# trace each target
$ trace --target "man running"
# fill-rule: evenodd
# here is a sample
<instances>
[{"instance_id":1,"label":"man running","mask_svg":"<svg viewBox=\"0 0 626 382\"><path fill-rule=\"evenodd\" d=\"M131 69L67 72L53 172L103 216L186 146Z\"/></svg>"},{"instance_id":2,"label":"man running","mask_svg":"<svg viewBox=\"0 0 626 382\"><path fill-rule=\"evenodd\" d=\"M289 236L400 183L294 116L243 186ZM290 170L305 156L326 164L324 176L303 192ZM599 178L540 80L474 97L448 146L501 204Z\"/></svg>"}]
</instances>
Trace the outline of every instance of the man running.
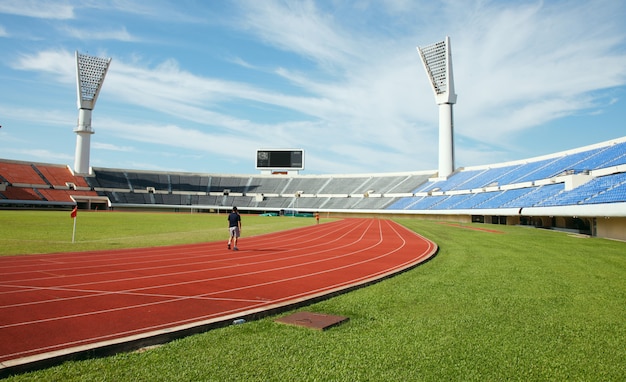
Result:
<instances>
[{"instance_id":1,"label":"man running","mask_svg":"<svg viewBox=\"0 0 626 382\"><path fill-rule=\"evenodd\" d=\"M228 216L229 228L229 234L230 234L228 242L228 249L231 250L231 241L233 245L233 250L238 251L237 243L240 236L241 228L241 218L238 212L237 207L233 206L232 211Z\"/></svg>"}]
</instances>

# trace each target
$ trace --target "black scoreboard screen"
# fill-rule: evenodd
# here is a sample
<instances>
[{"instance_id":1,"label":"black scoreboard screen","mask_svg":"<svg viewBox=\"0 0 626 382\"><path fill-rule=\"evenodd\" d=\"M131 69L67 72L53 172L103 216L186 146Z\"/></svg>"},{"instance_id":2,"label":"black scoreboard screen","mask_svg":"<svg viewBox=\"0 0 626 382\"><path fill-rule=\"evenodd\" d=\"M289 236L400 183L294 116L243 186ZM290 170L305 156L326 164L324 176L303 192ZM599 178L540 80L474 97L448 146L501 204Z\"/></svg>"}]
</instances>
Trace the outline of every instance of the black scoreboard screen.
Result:
<instances>
[{"instance_id":1,"label":"black scoreboard screen","mask_svg":"<svg viewBox=\"0 0 626 382\"><path fill-rule=\"evenodd\" d=\"M258 149L256 157L256 169L285 169L304 170L304 150L300 149Z\"/></svg>"}]
</instances>

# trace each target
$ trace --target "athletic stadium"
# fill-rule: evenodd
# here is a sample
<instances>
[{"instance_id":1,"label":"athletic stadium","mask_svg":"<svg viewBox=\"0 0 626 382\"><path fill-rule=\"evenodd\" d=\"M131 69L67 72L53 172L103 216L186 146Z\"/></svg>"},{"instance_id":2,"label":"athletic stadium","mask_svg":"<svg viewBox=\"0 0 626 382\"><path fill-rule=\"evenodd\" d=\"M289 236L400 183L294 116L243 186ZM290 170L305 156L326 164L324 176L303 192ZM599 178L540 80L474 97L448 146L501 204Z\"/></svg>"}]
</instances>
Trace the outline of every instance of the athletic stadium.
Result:
<instances>
[{"instance_id":1,"label":"athletic stadium","mask_svg":"<svg viewBox=\"0 0 626 382\"><path fill-rule=\"evenodd\" d=\"M92 112L110 60L76 53L79 110L75 166L0 158L0 209L13 211L67 211L76 226L76 211L169 212L167 215L208 216L228 213L236 206L241 214L267 216L267 220L286 220L277 216L321 217L331 222L246 238L249 248L228 252L224 241L159 247L0 257L3 273L0 309L6 314L0 322L0 378L55 366L69 360L90 359L152 347L227 326L232 334L241 324L308 306L374 284L387 292L348 310L362 330L381 330L376 332L392 341L392 346L376 342L376 337L357 332L346 353L369 361L337 357L339 371L323 365L310 375L308 361L334 348L320 348L305 360L306 370L288 370L305 380L408 380L430 354L412 354L416 359L406 359L406 350L429 342L424 337L444 348L472 350L447 366L443 374L420 374L432 379L482 380L573 377L585 379L596 365L584 365L585 356L579 355L583 370L562 370L570 362L526 353L537 349L518 349L516 343L508 343L506 337L526 336L518 333L505 333L506 330L526 330L529 337L552 336L550 354L561 354L574 341L578 349L587 343L578 329L543 327L539 330L535 319L557 327L562 319L559 315L576 305L578 297L570 298L579 283L562 283L558 273L548 274L549 283L525 284L538 289L517 296L518 290L506 291L506 281L533 272L505 271L498 275L472 275L478 283L500 277L499 286L418 301L417 294L425 281L407 281L411 290L396 290L380 283L430 261L438 253L438 244L407 226L413 220L492 236L481 239L494 244L510 225L568 233L568 238L602 238L626 242L626 136L543 156L471 167L455 167L452 108L455 102L449 39L418 49L439 106L439 168L369 174L299 174L304 169L304 151L299 149L260 149L257 152L257 174L197 173L88 166ZM283 366L268 367L265 375L265 358L251 371L231 353L226 357L242 367L232 373L204 360L179 374L210 365L211 372L223 373L211 380L291 380ZM591 347L594 352L605 348L598 341L607 341L608 349L620 348L624 320L612 313L621 309L609 304L607 313L571 311L607 331L596 336ZM476 355L491 354L480 346L503 349L506 365L490 365L489 358L477 362L481 367L466 368L463 363ZM423 321L409 315L401 326L384 327L384 316L417 305ZM410 329L435 327L442 318L457 317L450 334L421 332ZM485 298L477 304L492 307L490 318L464 316L476 298ZM206 375L158 375L156 371L144 378L150 379L204 380ZM293 361L310 348L267 350ZM601 364L600 381L620 374L619 366ZM311 324L323 314L304 312L304 318L292 318L296 325ZM444 291L456 282L450 275L436 278L437 290ZM601 300L616 301L619 288L611 296L592 295L593 306L605 306ZM565 273L583 274L597 281L609 276L588 269ZM392 368L380 370L369 359L376 357L379 345L387 350L378 362ZM457 249L472 250L471 240L482 240L469 234L458 234L471 241L453 244ZM377 348L358 353L363 337L373 338ZM464 336L473 325L485 328L474 342ZM270 347L266 343L243 340L252 352ZM264 322L241 331L252 335L254 330L273 332ZM144 371L123 370L124 380L133 380ZM376 304L405 302L394 307L376 310ZM490 259L494 266L507 267L501 259ZM525 250L520 245L506 250L517 254ZM119 374L96 376L100 380L115 379ZM551 317L550 307L566 307ZM542 368L535 369L528 362L542 361ZM624 352L604 356L620 360ZM395 330L405 333L405 338L393 337ZM394 353L404 354L404 359L392 359ZM276 334L266 341L281 341ZM271 155L280 157L273 165Z\"/></svg>"}]
</instances>

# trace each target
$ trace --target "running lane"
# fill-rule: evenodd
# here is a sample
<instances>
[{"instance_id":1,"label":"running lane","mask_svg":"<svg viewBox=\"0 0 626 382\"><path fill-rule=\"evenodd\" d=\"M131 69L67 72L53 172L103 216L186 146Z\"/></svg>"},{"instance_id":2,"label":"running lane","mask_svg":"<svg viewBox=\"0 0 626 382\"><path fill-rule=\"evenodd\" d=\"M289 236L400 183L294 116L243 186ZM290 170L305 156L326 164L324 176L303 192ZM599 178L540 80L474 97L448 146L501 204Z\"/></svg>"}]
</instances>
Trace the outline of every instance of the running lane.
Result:
<instances>
[{"instance_id":1,"label":"running lane","mask_svg":"<svg viewBox=\"0 0 626 382\"><path fill-rule=\"evenodd\" d=\"M241 237L238 251L228 251L224 241L189 245L107 251L0 257L0 369L135 340L230 320L235 318L281 308L373 281L406 269L426 260L435 254L437 245L392 221L376 219L345 219L334 222L252 237Z\"/></svg>"}]
</instances>

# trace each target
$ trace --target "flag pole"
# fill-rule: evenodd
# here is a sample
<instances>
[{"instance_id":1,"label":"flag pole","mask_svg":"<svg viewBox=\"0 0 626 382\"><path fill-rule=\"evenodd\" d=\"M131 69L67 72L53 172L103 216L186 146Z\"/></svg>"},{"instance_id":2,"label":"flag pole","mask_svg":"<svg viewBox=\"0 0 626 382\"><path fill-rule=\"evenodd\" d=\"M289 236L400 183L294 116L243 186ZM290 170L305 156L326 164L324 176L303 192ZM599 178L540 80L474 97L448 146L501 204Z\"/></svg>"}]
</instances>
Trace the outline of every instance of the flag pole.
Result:
<instances>
[{"instance_id":1,"label":"flag pole","mask_svg":"<svg viewBox=\"0 0 626 382\"><path fill-rule=\"evenodd\" d=\"M74 217L73 222L73 228L72 239L72 243L76 242L75 241L76 224L76 219L77 221L76 217Z\"/></svg>"},{"instance_id":2,"label":"flag pole","mask_svg":"<svg viewBox=\"0 0 626 382\"><path fill-rule=\"evenodd\" d=\"M73 220L73 228L72 239L72 243L76 242L75 241L76 224L77 216L77 204L73 209L70 215Z\"/></svg>"}]
</instances>

